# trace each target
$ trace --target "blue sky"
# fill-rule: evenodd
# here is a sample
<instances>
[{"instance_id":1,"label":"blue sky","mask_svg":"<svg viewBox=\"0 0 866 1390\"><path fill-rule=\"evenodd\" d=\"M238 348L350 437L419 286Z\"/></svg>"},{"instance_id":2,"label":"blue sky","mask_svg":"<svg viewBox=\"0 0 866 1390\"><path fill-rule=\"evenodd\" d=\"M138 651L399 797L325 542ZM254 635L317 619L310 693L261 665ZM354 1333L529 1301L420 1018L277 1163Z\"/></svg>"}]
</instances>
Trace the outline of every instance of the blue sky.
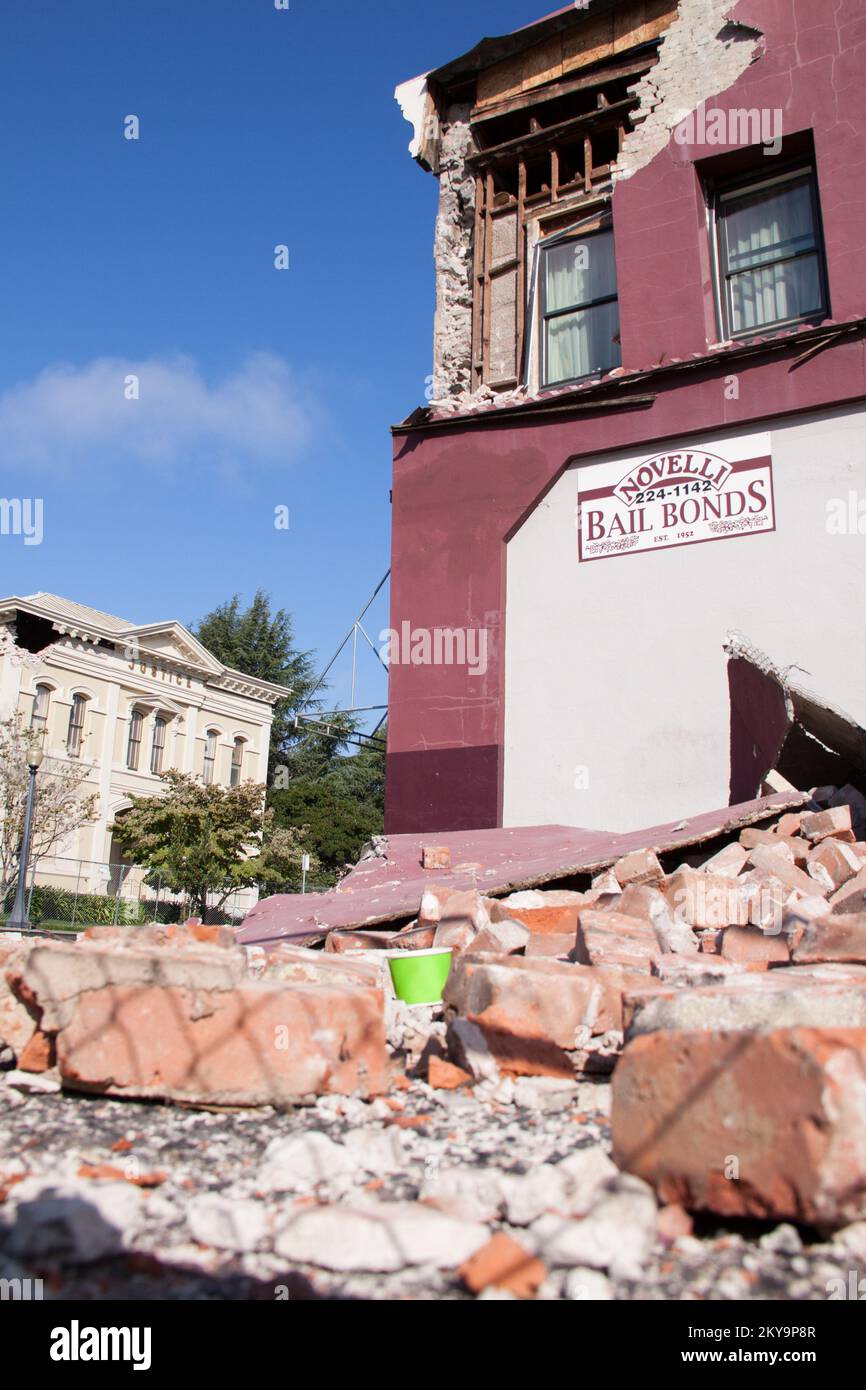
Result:
<instances>
[{"instance_id":1,"label":"blue sky","mask_svg":"<svg viewBox=\"0 0 866 1390\"><path fill-rule=\"evenodd\" d=\"M292 0L288 13L266 0L4 0L0 12L0 170L0 496L44 499L44 540L37 546L0 534L0 592L51 590L141 622L173 617L191 622L238 590L247 598L261 585L295 616L299 641L326 659L389 564L390 425L422 401L432 352L434 179L413 165L406 148L412 132L392 98L394 85L463 52L484 35L508 32L554 7L528 0L373 0ZM385 698L371 654L358 694L363 703ZM372 636L388 623L382 599L370 615ZM274 270L275 245L289 246L290 270ZM126 116L139 117L140 139L124 139ZM139 400L124 399L124 380L139 376ZM346 699L348 664L343 662L333 693ZM289 507L289 530L274 528L275 507Z\"/></svg>"}]
</instances>

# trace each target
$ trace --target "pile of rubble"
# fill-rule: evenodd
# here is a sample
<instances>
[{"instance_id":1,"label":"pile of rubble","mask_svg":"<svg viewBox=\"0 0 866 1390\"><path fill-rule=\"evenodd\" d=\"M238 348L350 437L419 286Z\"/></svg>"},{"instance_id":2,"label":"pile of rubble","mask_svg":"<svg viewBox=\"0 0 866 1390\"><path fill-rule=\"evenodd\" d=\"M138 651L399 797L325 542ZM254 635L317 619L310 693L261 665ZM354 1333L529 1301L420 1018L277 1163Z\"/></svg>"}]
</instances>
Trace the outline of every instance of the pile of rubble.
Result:
<instances>
[{"instance_id":1,"label":"pile of rubble","mask_svg":"<svg viewBox=\"0 0 866 1390\"><path fill-rule=\"evenodd\" d=\"M866 802L856 791L824 789L800 810L771 813L733 838L672 857L662 849L632 850L579 888L525 889L500 898L428 878L415 919L386 929L340 927L327 933L322 951L277 942L270 950L239 946L232 930L215 927L90 928L78 941L6 938L0 948L0 1179L0 1251L38 1271L46 1261L77 1269L75 1288L87 1291L85 1267L145 1251L177 1280L181 1269L247 1277L259 1291L302 1276L309 1291L358 1296L613 1297L823 1297L866 1247ZM386 950L408 950L449 948L454 956L442 1006L408 1008L394 997ZM230 1152L206 1177L183 1162L151 1181L168 1115L182 1116L185 1136L218 1130ZM111 1152L71 1142L95 1113L106 1130L134 1111L129 1126L139 1147L132 1176ZM735 1225L742 1219L782 1226L759 1237Z\"/></svg>"}]
</instances>

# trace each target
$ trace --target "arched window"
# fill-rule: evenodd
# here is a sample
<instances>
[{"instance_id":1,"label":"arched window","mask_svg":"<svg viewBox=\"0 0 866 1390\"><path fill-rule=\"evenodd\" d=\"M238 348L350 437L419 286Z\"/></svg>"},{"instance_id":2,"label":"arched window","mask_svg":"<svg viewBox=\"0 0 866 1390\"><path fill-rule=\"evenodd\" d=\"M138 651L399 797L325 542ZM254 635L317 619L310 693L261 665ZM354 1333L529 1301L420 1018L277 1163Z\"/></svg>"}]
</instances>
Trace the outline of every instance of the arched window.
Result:
<instances>
[{"instance_id":1,"label":"arched window","mask_svg":"<svg viewBox=\"0 0 866 1390\"><path fill-rule=\"evenodd\" d=\"M245 739L239 736L234 739L232 754L230 781L230 785L234 787L240 784L242 777Z\"/></svg>"},{"instance_id":2,"label":"arched window","mask_svg":"<svg viewBox=\"0 0 866 1390\"><path fill-rule=\"evenodd\" d=\"M152 774L159 775L162 771L166 739L167 721L163 716L158 715L154 721L153 736L151 748L150 770Z\"/></svg>"},{"instance_id":3,"label":"arched window","mask_svg":"<svg viewBox=\"0 0 866 1390\"><path fill-rule=\"evenodd\" d=\"M78 757L81 751L84 735L87 697L82 694L74 694L72 701L69 719L67 737L67 752L70 757Z\"/></svg>"},{"instance_id":4,"label":"arched window","mask_svg":"<svg viewBox=\"0 0 866 1390\"><path fill-rule=\"evenodd\" d=\"M143 733L144 715L140 710L135 709L131 712L130 719L126 761L128 769L137 771L139 767L142 738Z\"/></svg>"},{"instance_id":5,"label":"arched window","mask_svg":"<svg viewBox=\"0 0 866 1390\"><path fill-rule=\"evenodd\" d=\"M31 729L42 736L46 730L51 691L51 687L44 684L38 684L35 691L31 721Z\"/></svg>"},{"instance_id":6,"label":"arched window","mask_svg":"<svg viewBox=\"0 0 866 1390\"><path fill-rule=\"evenodd\" d=\"M216 730L207 730L203 769L203 779L205 785L211 785L214 779L218 734Z\"/></svg>"}]
</instances>

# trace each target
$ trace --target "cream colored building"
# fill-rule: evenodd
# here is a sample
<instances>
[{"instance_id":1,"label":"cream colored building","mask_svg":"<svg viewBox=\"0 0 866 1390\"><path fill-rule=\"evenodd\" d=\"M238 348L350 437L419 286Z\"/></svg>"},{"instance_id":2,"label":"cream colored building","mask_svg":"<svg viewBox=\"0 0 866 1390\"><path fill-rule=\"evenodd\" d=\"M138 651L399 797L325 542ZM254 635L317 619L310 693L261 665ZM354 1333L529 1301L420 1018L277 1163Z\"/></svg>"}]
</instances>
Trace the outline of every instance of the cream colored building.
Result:
<instances>
[{"instance_id":1,"label":"cream colored building","mask_svg":"<svg viewBox=\"0 0 866 1390\"><path fill-rule=\"evenodd\" d=\"M37 881L92 892L116 891L124 858L109 829L115 817L129 807L133 796L155 795L165 787L159 775L172 768L224 787L249 780L265 784L274 705L289 696L289 689L222 666L177 620L138 625L48 593L0 599L0 719L18 709L27 721L43 727L46 758L76 760L89 769L83 792L98 792L98 819L83 827L37 866ZM245 893L241 907L247 907L256 896Z\"/></svg>"}]
</instances>

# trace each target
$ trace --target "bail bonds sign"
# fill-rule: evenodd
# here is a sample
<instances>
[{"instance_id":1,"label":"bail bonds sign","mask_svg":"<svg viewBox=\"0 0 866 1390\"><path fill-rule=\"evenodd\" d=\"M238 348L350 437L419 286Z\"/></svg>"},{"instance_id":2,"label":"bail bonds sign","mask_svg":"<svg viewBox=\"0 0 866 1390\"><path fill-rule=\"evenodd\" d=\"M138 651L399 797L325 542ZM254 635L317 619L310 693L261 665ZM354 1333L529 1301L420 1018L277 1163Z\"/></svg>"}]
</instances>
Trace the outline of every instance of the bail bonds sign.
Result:
<instances>
[{"instance_id":1,"label":"bail bonds sign","mask_svg":"<svg viewBox=\"0 0 866 1390\"><path fill-rule=\"evenodd\" d=\"M769 434L762 434L698 446L691 444L616 462L607 462L578 469L578 524L580 562L776 530Z\"/></svg>"}]
</instances>

